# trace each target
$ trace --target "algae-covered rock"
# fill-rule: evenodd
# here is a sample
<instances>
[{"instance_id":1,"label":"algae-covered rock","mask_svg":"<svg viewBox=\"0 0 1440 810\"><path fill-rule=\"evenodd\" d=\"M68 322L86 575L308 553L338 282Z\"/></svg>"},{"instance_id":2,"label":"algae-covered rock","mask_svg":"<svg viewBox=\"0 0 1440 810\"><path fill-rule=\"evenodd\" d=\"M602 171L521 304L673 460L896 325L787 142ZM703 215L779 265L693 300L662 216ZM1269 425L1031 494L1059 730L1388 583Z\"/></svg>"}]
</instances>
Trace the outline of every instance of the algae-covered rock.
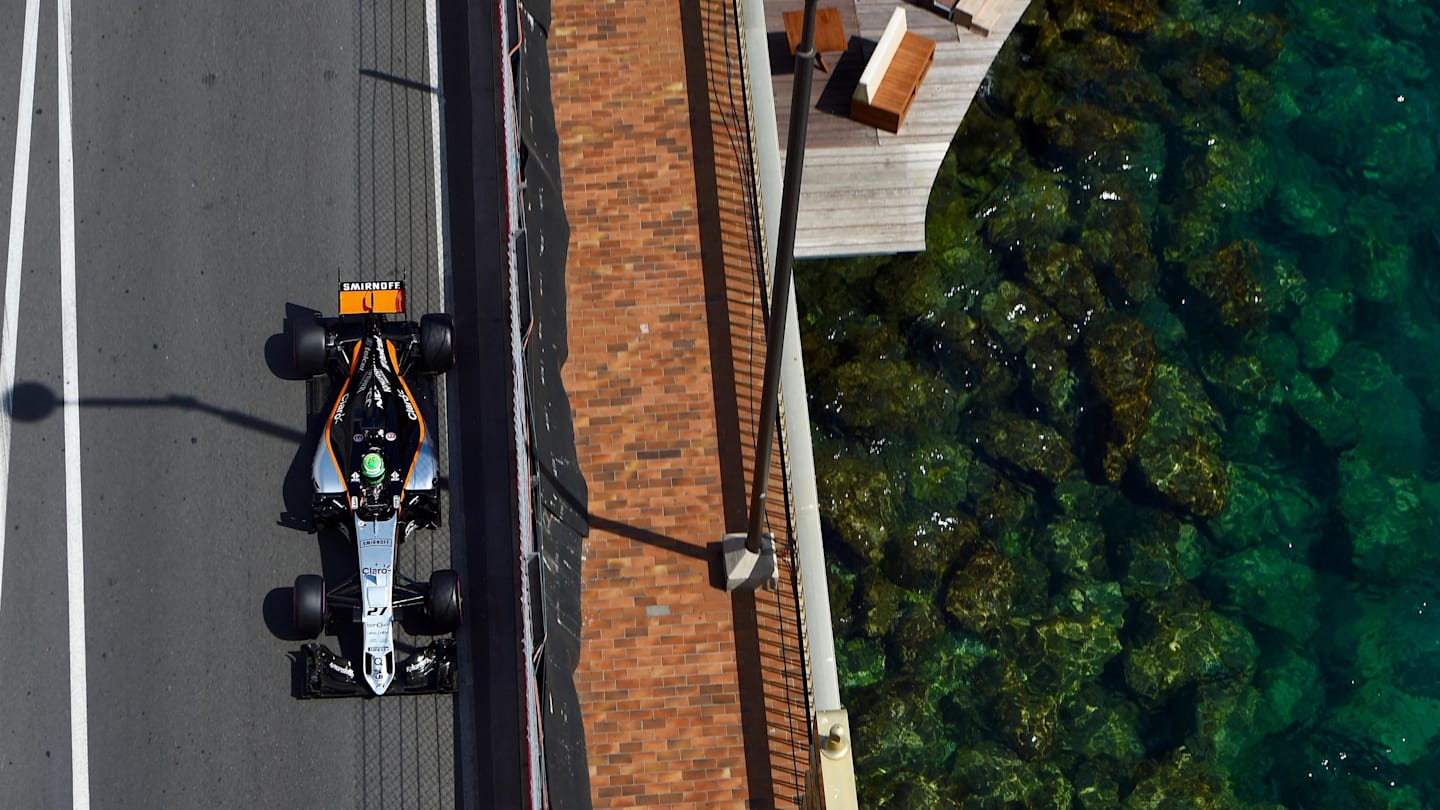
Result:
<instances>
[{"instance_id":1,"label":"algae-covered rock","mask_svg":"<svg viewBox=\"0 0 1440 810\"><path fill-rule=\"evenodd\" d=\"M1182 590L1144 604L1143 625L1137 628L1137 643L1132 643L1123 654L1125 680L1132 690L1149 701L1160 702L1182 688L1195 683L1248 677L1253 670L1258 653L1254 640L1239 623L1210 609L1196 597Z\"/></svg>"},{"instance_id":2,"label":"algae-covered rock","mask_svg":"<svg viewBox=\"0 0 1440 810\"><path fill-rule=\"evenodd\" d=\"M986 544L979 548L957 571L946 590L945 606L949 615L968 631L984 638L990 638L1008 624L1012 607L1020 588L1014 565L1006 555L992 545Z\"/></svg>"},{"instance_id":3,"label":"algae-covered rock","mask_svg":"<svg viewBox=\"0 0 1440 810\"><path fill-rule=\"evenodd\" d=\"M1138 600L1153 598L1183 583L1175 544L1179 531L1179 522L1169 515L1153 511L1145 511L1133 523L1115 545L1115 558L1119 566L1120 582L1127 598Z\"/></svg>"},{"instance_id":4,"label":"algae-covered rock","mask_svg":"<svg viewBox=\"0 0 1440 810\"><path fill-rule=\"evenodd\" d=\"M1005 690L999 694L995 703L994 719L999 736L1022 759L1029 762L1047 758L1059 743L1062 730L1059 723L1057 695L1033 689L1027 685Z\"/></svg>"},{"instance_id":5,"label":"algae-covered rock","mask_svg":"<svg viewBox=\"0 0 1440 810\"><path fill-rule=\"evenodd\" d=\"M979 422L973 428L984 451L1002 464L1027 475L1053 483L1058 482L1070 468L1074 459L1064 435L1054 428L1041 422L1007 416L1000 419Z\"/></svg>"},{"instance_id":6,"label":"algae-covered rock","mask_svg":"<svg viewBox=\"0 0 1440 810\"><path fill-rule=\"evenodd\" d=\"M1375 197L1361 197L1351 201L1345 210L1345 232L1351 243L1351 258L1357 296L1365 301L1395 304L1402 303L1413 287L1415 263L1404 221L1392 203Z\"/></svg>"},{"instance_id":7,"label":"algae-covered rock","mask_svg":"<svg viewBox=\"0 0 1440 810\"><path fill-rule=\"evenodd\" d=\"M1279 660L1271 663L1259 670L1256 677L1256 684L1261 694L1261 702L1255 713L1254 720L1258 733L1265 735L1277 733L1291 727L1307 727L1314 723L1324 706L1324 684L1316 660L1288 647L1281 652Z\"/></svg>"},{"instance_id":8,"label":"algae-covered rock","mask_svg":"<svg viewBox=\"0 0 1440 810\"><path fill-rule=\"evenodd\" d=\"M821 512L833 527L842 542L858 556L873 563L880 561L885 540L897 521L895 501L898 495L884 470L879 468L873 459L849 455L837 456L820 453L816 457L816 463Z\"/></svg>"},{"instance_id":9,"label":"algae-covered rock","mask_svg":"<svg viewBox=\"0 0 1440 810\"><path fill-rule=\"evenodd\" d=\"M1074 588L1057 599L1057 613L1032 625L1017 654L1030 673L1028 682L1050 694L1067 700L1083 683L1098 677L1108 662L1121 652L1119 633L1124 624L1125 602L1117 585L1109 582Z\"/></svg>"},{"instance_id":10,"label":"algae-covered rock","mask_svg":"<svg viewBox=\"0 0 1440 810\"><path fill-rule=\"evenodd\" d=\"M1335 325L1316 308L1306 308L1292 326L1291 331L1300 350L1300 360L1307 369L1317 369L1326 367L1340 350L1342 343L1342 338Z\"/></svg>"},{"instance_id":11,"label":"algae-covered rock","mask_svg":"<svg viewBox=\"0 0 1440 810\"><path fill-rule=\"evenodd\" d=\"M1208 523L1211 536L1222 549L1233 551L1260 546L1285 551L1289 559L1301 559L1324 532L1326 514L1318 499L1304 488L1304 482L1292 475L1264 468L1258 465L1237 463L1230 465L1231 490L1226 509Z\"/></svg>"},{"instance_id":12,"label":"algae-covered rock","mask_svg":"<svg viewBox=\"0 0 1440 810\"><path fill-rule=\"evenodd\" d=\"M924 772L911 768L882 769L859 780L858 800L859 806L878 808L885 810L956 810L960 805L952 795L948 785Z\"/></svg>"},{"instance_id":13,"label":"algae-covered rock","mask_svg":"<svg viewBox=\"0 0 1440 810\"><path fill-rule=\"evenodd\" d=\"M1121 34L1138 34L1148 31L1156 24L1158 4L1152 0L1081 0L1080 4L1102 25L1107 29Z\"/></svg>"},{"instance_id":14,"label":"algae-covered rock","mask_svg":"<svg viewBox=\"0 0 1440 810\"><path fill-rule=\"evenodd\" d=\"M1202 575L1205 569L1207 556L1207 544L1195 525L1186 522L1180 526L1175 542L1176 560L1180 576L1186 580L1193 580Z\"/></svg>"},{"instance_id":15,"label":"algae-covered rock","mask_svg":"<svg viewBox=\"0 0 1440 810\"><path fill-rule=\"evenodd\" d=\"M1331 378L1331 384L1336 394L1349 399L1357 399L1366 394L1379 390L1396 376L1385 360L1378 352L1358 343L1351 342L1338 349L1334 360Z\"/></svg>"},{"instance_id":16,"label":"algae-covered rock","mask_svg":"<svg viewBox=\"0 0 1440 810\"><path fill-rule=\"evenodd\" d=\"M1229 88L1232 82L1232 69L1229 61L1215 50L1201 50L1188 54L1186 59L1168 62L1162 69L1161 75L1171 87L1189 102L1206 102L1221 90Z\"/></svg>"},{"instance_id":17,"label":"algae-covered rock","mask_svg":"<svg viewBox=\"0 0 1440 810\"><path fill-rule=\"evenodd\" d=\"M964 691L971 682L977 669L991 660L998 654L996 649L973 635L952 629L946 629L922 642L907 635L910 630L909 621L903 621L898 634L891 639L891 644L898 649L898 655L906 672L925 683L932 684L939 693L952 696Z\"/></svg>"},{"instance_id":18,"label":"algae-covered rock","mask_svg":"<svg viewBox=\"0 0 1440 810\"><path fill-rule=\"evenodd\" d=\"M1073 342L1077 333L1048 303L1026 287L1004 280L982 298L981 309L986 324L1010 353L1022 353L1031 343L1039 342L1043 345L1060 346Z\"/></svg>"},{"instance_id":19,"label":"algae-covered rock","mask_svg":"<svg viewBox=\"0 0 1440 810\"><path fill-rule=\"evenodd\" d=\"M896 538L892 543L883 568L896 582L915 589L924 590L936 587L945 573L968 553L979 540L979 529L974 519L967 515L941 516L937 513L913 524L910 530Z\"/></svg>"},{"instance_id":20,"label":"algae-covered rock","mask_svg":"<svg viewBox=\"0 0 1440 810\"><path fill-rule=\"evenodd\" d=\"M1065 188L1053 177L1035 170L1013 174L987 198L983 232L991 246L998 250L1017 250L1027 244L1043 244L1058 241L1072 225L1070 218L1070 197Z\"/></svg>"},{"instance_id":21,"label":"algae-covered rock","mask_svg":"<svg viewBox=\"0 0 1440 810\"><path fill-rule=\"evenodd\" d=\"M1106 557L1104 532L1098 523L1090 521L1067 518L1050 524L1037 540L1036 550L1054 574L1075 580L1086 581L1109 579L1109 565Z\"/></svg>"},{"instance_id":22,"label":"algae-covered rock","mask_svg":"<svg viewBox=\"0 0 1440 810\"><path fill-rule=\"evenodd\" d=\"M889 654L902 666L912 669L923 665L921 657L932 651L932 645L947 633L943 613L934 600L908 600L902 608L901 616L896 626L896 631L886 638Z\"/></svg>"},{"instance_id":23,"label":"algae-covered rock","mask_svg":"<svg viewBox=\"0 0 1440 810\"><path fill-rule=\"evenodd\" d=\"M1313 157L1303 152L1291 151L1279 153L1278 170L1280 178L1274 195L1275 207L1279 217L1286 226L1301 234L1316 238L1327 238L1337 233L1343 224L1347 198L1344 190L1326 170Z\"/></svg>"},{"instance_id":24,"label":"algae-covered rock","mask_svg":"<svg viewBox=\"0 0 1440 810\"><path fill-rule=\"evenodd\" d=\"M1436 744L1440 742L1440 700L1411 695L1382 680L1371 680L1357 686L1348 700L1333 712L1329 723L1348 737L1373 744L1382 749L1390 761L1404 765L1413 764L1432 754Z\"/></svg>"},{"instance_id":25,"label":"algae-covered rock","mask_svg":"<svg viewBox=\"0 0 1440 810\"><path fill-rule=\"evenodd\" d=\"M1427 436L1423 426L1423 410L1414 392L1399 377L1389 376L1375 390L1362 393L1353 400L1356 413L1364 415L1359 420L1359 436L1353 452L1371 463L1377 473L1395 477L1412 477L1423 473L1427 454Z\"/></svg>"},{"instance_id":26,"label":"algae-covered rock","mask_svg":"<svg viewBox=\"0 0 1440 810\"><path fill-rule=\"evenodd\" d=\"M1221 444L1218 431L1220 417L1206 395L1202 384L1194 375L1177 366L1162 363L1156 370L1152 392L1153 397L1146 428L1134 445L1141 481L1164 501L1180 509L1201 516L1213 516L1223 511L1229 491L1228 473L1218 451Z\"/></svg>"},{"instance_id":27,"label":"algae-covered rock","mask_svg":"<svg viewBox=\"0 0 1440 810\"><path fill-rule=\"evenodd\" d=\"M1159 353L1172 355L1184 353L1192 344L1183 322L1162 298L1152 297L1139 305L1134 312L1151 334Z\"/></svg>"},{"instance_id":28,"label":"algae-covered rock","mask_svg":"<svg viewBox=\"0 0 1440 810\"><path fill-rule=\"evenodd\" d=\"M1103 406L1106 440L1100 466L1107 482L1118 482L1136 453L1139 440L1146 430L1156 363L1156 351L1151 335L1137 319L1118 317L1100 323L1086 333L1084 344L1089 384Z\"/></svg>"},{"instance_id":29,"label":"algae-covered rock","mask_svg":"<svg viewBox=\"0 0 1440 810\"><path fill-rule=\"evenodd\" d=\"M1216 403L1229 412L1253 413L1259 409L1273 404L1280 396L1279 385L1267 372L1263 364L1257 356L1249 354L1234 355L1221 352L1214 352L1207 356L1202 367L1206 381L1216 395Z\"/></svg>"},{"instance_id":30,"label":"algae-covered rock","mask_svg":"<svg viewBox=\"0 0 1440 810\"><path fill-rule=\"evenodd\" d=\"M1088 683L1062 705L1062 720L1070 730L1066 740L1070 749L1087 761L1109 763L1116 772L1126 773L1145 757L1144 744L1140 738L1142 712L1136 704L1125 700L1096 683Z\"/></svg>"},{"instance_id":31,"label":"algae-covered rock","mask_svg":"<svg viewBox=\"0 0 1440 810\"><path fill-rule=\"evenodd\" d=\"M1027 516L1031 516L1034 505L1034 494L1031 488L1003 475L996 475L989 483L988 487L975 502L974 511L983 531L989 536L1000 536L1021 524Z\"/></svg>"},{"instance_id":32,"label":"algae-covered rock","mask_svg":"<svg viewBox=\"0 0 1440 810\"><path fill-rule=\"evenodd\" d=\"M1060 770L1053 765L1042 763L1026 763L1009 750L993 743L957 750L951 774L960 794L960 807L966 810L1050 810L1070 807L1074 790Z\"/></svg>"},{"instance_id":33,"label":"algae-covered rock","mask_svg":"<svg viewBox=\"0 0 1440 810\"><path fill-rule=\"evenodd\" d=\"M878 683L884 677L886 669L884 650L879 640L865 637L845 640L837 651L837 670L840 683L844 689L853 689Z\"/></svg>"},{"instance_id":34,"label":"algae-covered rock","mask_svg":"<svg viewBox=\"0 0 1440 810\"><path fill-rule=\"evenodd\" d=\"M1211 571L1224 582L1229 603L1241 608L1246 616L1271 627L1284 631L1297 641L1304 642L1318 629L1320 620L1320 597L1314 571L1271 545L1244 550L1217 561Z\"/></svg>"},{"instance_id":35,"label":"algae-covered rock","mask_svg":"<svg viewBox=\"0 0 1440 810\"><path fill-rule=\"evenodd\" d=\"M1418 578L1386 590L1383 601L1373 597L1359 601L1359 615L1350 625L1354 635L1354 652L1355 668L1365 679L1387 682L1410 695L1440 701L1440 646L1434 642L1440 635L1440 601L1426 578Z\"/></svg>"},{"instance_id":36,"label":"algae-covered rock","mask_svg":"<svg viewBox=\"0 0 1440 810\"><path fill-rule=\"evenodd\" d=\"M1263 698L1259 691L1247 683L1202 684L1197 691L1195 715L1195 731L1187 740L1187 749L1198 758L1208 763L1209 771L1229 783L1248 783L1263 774L1270 764L1264 744L1265 733L1256 725L1256 715L1262 710Z\"/></svg>"},{"instance_id":37,"label":"algae-covered rock","mask_svg":"<svg viewBox=\"0 0 1440 810\"><path fill-rule=\"evenodd\" d=\"M1124 810L1233 810L1250 807L1235 797L1228 784L1210 770L1206 762L1185 748L1181 748L1164 761L1145 761L1138 770L1135 787L1125 799Z\"/></svg>"},{"instance_id":38,"label":"algae-covered rock","mask_svg":"<svg viewBox=\"0 0 1440 810\"><path fill-rule=\"evenodd\" d=\"M865 745L855 748L857 771L873 773L897 769L935 772L949 759L956 746L945 735L937 704L939 696L925 684L906 680L887 682L882 688L870 687L867 693L868 700L863 701L851 716L853 728L864 729Z\"/></svg>"},{"instance_id":39,"label":"algae-covered rock","mask_svg":"<svg viewBox=\"0 0 1440 810\"><path fill-rule=\"evenodd\" d=\"M1352 561L1362 575L1371 579L1388 580L1402 578L1434 559L1436 550L1426 539L1433 535L1435 521L1427 504L1439 493L1416 477L1393 477L1379 472L1364 458L1351 451L1342 455L1339 466L1340 472L1339 510L1351 537L1353 550Z\"/></svg>"},{"instance_id":40,"label":"algae-covered rock","mask_svg":"<svg viewBox=\"0 0 1440 810\"><path fill-rule=\"evenodd\" d=\"M1077 245L1067 242L1037 246L1027 246L1025 250L1026 279L1034 290L1052 306L1070 325L1076 334L1098 315L1107 310L1107 305L1097 283L1085 251Z\"/></svg>"},{"instance_id":41,"label":"algae-covered rock","mask_svg":"<svg viewBox=\"0 0 1440 810\"><path fill-rule=\"evenodd\" d=\"M1115 768L1109 767L1110 763L1098 762L1092 759L1086 759L1080 764L1072 781L1076 801L1081 810L1109 810L1120 807L1120 786L1115 774Z\"/></svg>"},{"instance_id":42,"label":"algae-covered rock","mask_svg":"<svg viewBox=\"0 0 1440 810\"><path fill-rule=\"evenodd\" d=\"M1185 279L1212 303L1223 323L1233 328L1244 331L1263 326L1267 318L1261 287L1255 279L1255 269L1261 260L1254 242L1237 240L1226 245L1207 258L1190 262L1185 269Z\"/></svg>"},{"instance_id":43,"label":"algae-covered rock","mask_svg":"<svg viewBox=\"0 0 1440 810\"><path fill-rule=\"evenodd\" d=\"M1134 199L1096 202L1088 210L1080 244L1093 263L1097 282L1102 290L1117 288L1123 295L1119 300L1111 299L1112 304L1118 306L1147 301L1154 295L1159 276L1158 263L1151 246L1152 224L1149 216Z\"/></svg>"},{"instance_id":44,"label":"algae-covered rock","mask_svg":"<svg viewBox=\"0 0 1440 810\"><path fill-rule=\"evenodd\" d=\"M1320 440L1326 447L1337 450L1351 446L1358 439L1359 423L1351 402L1320 386L1308 374L1299 373L1289 379L1285 397L1286 402L1297 416L1316 433Z\"/></svg>"},{"instance_id":45,"label":"algae-covered rock","mask_svg":"<svg viewBox=\"0 0 1440 810\"><path fill-rule=\"evenodd\" d=\"M860 625L864 632L872 638L882 638L891 632L899 617L904 596L903 589L883 576L875 575L861 580L859 608Z\"/></svg>"},{"instance_id":46,"label":"algae-covered rock","mask_svg":"<svg viewBox=\"0 0 1440 810\"><path fill-rule=\"evenodd\" d=\"M1072 436L1077 428L1084 405L1080 392L1079 377L1064 348L1057 347L1027 346L1023 360L1028 372L1028 391L1040 407L1039 417Z\"/></svg>"},{"instance_id":47,"label":"algae-covered rock","mask_svg":"<svg viewBox=\"0 0 1440 810\"><path fill-rule=\"evenodd\" d=\"M1070 474L1057 485L1051 494L1066 516L1076 520L1090 521L1099 518L1108 506L1116 501L1119 497L1113 489L1091 483L1077 470L1072 470Z\"/></svg>"},{"instance_id":48,"label":"algae-covered rock","mask_svg":"<svg viewBox=\"0 0 1440 810\"><path fill-rule=\"evenodd\" d=\"M936 420L950 420L964 404L966 397L928 370L904 359L903 350L899 345L887 345L883 351L867 352L857 359L840 365L832 371L833 398L825 403L825 409L849 434L874 438L890 437L903 427L934 424Z\"/></svg>"}]
</instances>

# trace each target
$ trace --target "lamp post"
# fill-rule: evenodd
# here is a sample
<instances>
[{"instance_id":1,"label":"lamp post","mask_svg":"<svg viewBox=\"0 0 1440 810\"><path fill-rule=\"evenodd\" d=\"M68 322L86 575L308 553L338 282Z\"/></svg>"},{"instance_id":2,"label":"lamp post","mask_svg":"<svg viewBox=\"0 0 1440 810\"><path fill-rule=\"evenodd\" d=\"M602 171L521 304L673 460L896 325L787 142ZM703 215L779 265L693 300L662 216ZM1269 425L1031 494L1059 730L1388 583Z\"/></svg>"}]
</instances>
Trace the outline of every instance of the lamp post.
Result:
<instances>
[{"instance_id":1,"label":"lamp post","mask_svg":"<svg viewBox=\"0 0 1440 810\"><path fill-rule=\"evenodd\" d=\"M765 368L761 398L761 409L747 530L742 549L726 546L728 590L750 590L773 583L775 574L773 542L763 531L767 503L770 461L778 413L778 400L784 339L793 273L795 237L815 58L814 39L816 0L805 0L801 39L795 51L794 79L773 286L769 298Z\"/></svg>"}]
</instances>

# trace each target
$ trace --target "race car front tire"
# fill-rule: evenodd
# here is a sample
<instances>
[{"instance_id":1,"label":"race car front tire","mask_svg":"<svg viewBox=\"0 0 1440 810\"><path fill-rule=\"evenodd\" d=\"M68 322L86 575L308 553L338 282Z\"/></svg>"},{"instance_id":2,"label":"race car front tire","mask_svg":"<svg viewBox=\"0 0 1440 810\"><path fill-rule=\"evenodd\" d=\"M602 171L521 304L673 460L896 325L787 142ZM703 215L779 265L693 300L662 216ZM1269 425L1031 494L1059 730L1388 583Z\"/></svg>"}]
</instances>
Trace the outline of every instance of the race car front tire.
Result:
<instances>
[{"instance_id":1,"label":"race car front tire","mask_svg":"<svg viewBox=\"0 0 1440 810\"><path fill-rule=\"evenodd\" d=\"M294 584L292 617L293 629L296 635L303 639L314 639L324 630L327 618L326 590L323 577L311 574L305 574L297 577Z\"/></svg>"},{"instance_id":2,"label":"race car front tire","mask_svg":"<svg viewBox=\"0 0 1440 810\"><path fill-rule=\"evenodd\" d=\"M453 570L446 569L432 572L426 598L426 610L432 627L437 634L451 633L461 625L463 619L460 580L458 573Z\"/></svg>"},{"instance_id":3,"label":"race car front tire","mask_svg":"<svg viewBox=\"0 0 1440 810\"><path fill-rule=\"evenodd\" d=\"M421 360L424 371L434 374L443 374L451 368L454 362L453 339L453 320L449 315L433 313L422 316L420 327L420 338Z\"/></svg>"},{"instance_id":4,"label":"race car front tire","mask_svg":"<svg viewBox=\"0 0 1440 810\"><path fill-rule=\"evenodd\" d=\"M325 371L328 350L326 328L320 321L309 317L298 319L293 325L291 334L293 363L296 374L304 379L312 378L321 374Z\"/></svg>"}]
</instances>

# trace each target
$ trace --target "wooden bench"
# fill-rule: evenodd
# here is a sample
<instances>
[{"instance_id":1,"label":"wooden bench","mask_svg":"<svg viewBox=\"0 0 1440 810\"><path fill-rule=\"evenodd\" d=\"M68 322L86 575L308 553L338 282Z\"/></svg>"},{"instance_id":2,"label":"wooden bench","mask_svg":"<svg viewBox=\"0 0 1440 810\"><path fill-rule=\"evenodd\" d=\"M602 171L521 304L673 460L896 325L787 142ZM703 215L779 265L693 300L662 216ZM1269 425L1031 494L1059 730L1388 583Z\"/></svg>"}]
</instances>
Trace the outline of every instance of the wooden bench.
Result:
<instances>
[{"instance_id":1,"label":"wooden bench","mask_svg":"<svg viewBox=\"0 0 1440 810\"><path fill-rule=\"evenodd\" d=\"M896 7L860 79L851 101L850 117L859 122L898 134L921 83L933 60L936 43L932 39L908 32L904 9Z\"/></svg>"}]
</instances>

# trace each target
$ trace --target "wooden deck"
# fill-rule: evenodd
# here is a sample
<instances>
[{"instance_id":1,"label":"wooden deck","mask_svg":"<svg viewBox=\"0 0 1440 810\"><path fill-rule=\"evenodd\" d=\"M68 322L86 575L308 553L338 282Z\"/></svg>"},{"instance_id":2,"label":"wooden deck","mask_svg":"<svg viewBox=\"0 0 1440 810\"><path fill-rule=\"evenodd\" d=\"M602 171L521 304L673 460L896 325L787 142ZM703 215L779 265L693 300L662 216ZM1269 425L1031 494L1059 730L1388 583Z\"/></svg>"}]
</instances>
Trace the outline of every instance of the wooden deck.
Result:
<instances>
[{"instance_id":1,"label":"wooden deck","mask_svg":"<svg viewBox=\"0 0 1440 810\"><path fill-rule=\"evenodd\" d=\"M832 72L815 72L795 250L797 259L917 251L924 250L925 217L930 191L941 162L996 55L1029 4L1029 0L987 0L991 33L987 36L971 32L924 6L895 0L820 0L820 7L838 7L850 43L846 53L825 55ZM935 60L898 135L887 133L849 119L849 100L870 53L896 5L906 9L908 30L936 40ZM793 63L785 38L782 13L803 7L803 0L769 0L764 6L782 161L789 122L793 84Z\"/></svg>"}]
</instances>

